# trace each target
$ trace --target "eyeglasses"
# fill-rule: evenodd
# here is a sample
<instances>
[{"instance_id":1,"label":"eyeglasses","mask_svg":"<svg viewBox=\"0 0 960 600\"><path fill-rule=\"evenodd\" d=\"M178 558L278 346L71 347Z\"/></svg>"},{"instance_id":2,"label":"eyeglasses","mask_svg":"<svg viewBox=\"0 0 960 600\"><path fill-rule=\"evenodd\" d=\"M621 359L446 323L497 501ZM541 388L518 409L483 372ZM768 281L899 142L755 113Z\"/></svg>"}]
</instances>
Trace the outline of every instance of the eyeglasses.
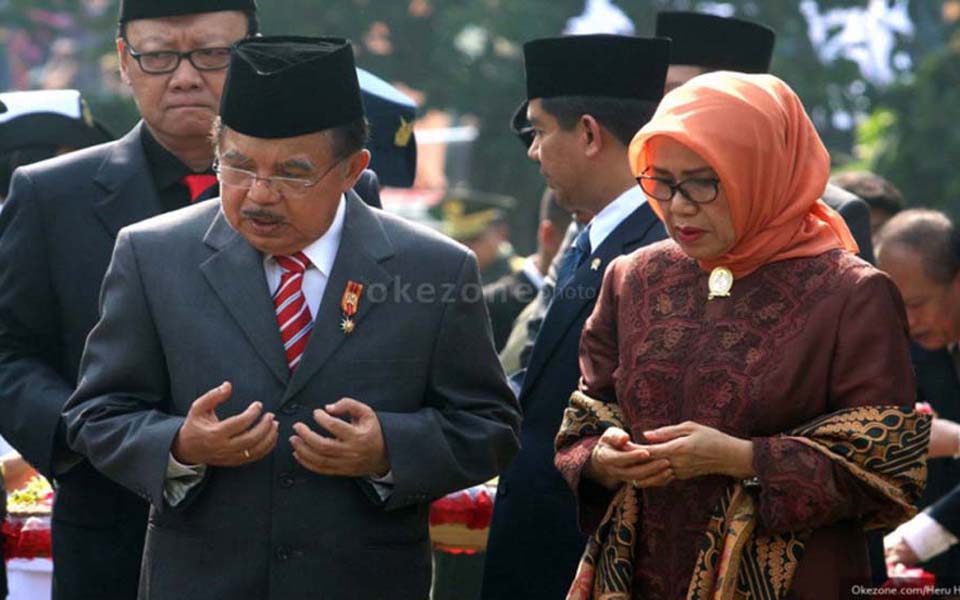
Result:
<instances>
[{"instance_id":1,"label":"eyeglasses","mask_svg":"<svg viewBox=\"0 0 960 600\"><path fill-rule=\"evenodd\" d=\"M255 172L223 165L218 162L214 164L213 169L218 174L221 185L245 189L250 189L259 181L263 182L269 189L284 196L295 196L316 185L322 180L336 167L344 160L340 158L318 177L312 179L293 177L276 176L260 177Z\"/></svg>"},{"instance_id":2,"label":"eyeglasses","mask_svg":"<svg viewBox=\"0 0 960 600\"><path fill-rule=\"evenodd\" d=\"M678 191L684 198L697 205L707 204L714 201L718 197L720 180L716 178L691 178L675 183L670 180L652 176L643 175L635 177L640 187L648 196L661 202L670 202Z\"/></svg>"},{"instance_id":3,"label":"eyeglasses","mask_svg":"<svg viewBox=\"0 0 960 600\"><path fill-rule=\"evenodd\" d=\"M124 40L126 50L138 63L142 71L149 74L164 74L171 73L177 70L183 58L187 59L197 71L215 71L222 70L228 67L230 62L230 47L222 47L202 48L184 52L172 51L138 52L130 45L128 41Z\"/></svg>"}]
</instances>

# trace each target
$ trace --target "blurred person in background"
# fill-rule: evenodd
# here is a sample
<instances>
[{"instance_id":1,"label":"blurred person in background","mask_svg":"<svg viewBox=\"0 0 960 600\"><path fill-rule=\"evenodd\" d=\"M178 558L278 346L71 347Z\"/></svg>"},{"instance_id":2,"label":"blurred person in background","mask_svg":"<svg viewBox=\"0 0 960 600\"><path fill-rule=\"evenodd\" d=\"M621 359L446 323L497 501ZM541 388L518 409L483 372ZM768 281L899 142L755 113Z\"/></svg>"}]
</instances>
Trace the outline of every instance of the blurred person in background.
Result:
<instances>
[{"instance_id":1,"label":"blurred person in background","mask_svg":"<svg viewBox=\"0 0 960 600\"><path fill-rule=\"evenodd\" d=\"M885 539L887 561L911 565L923 563L924 568L940 577L956 577L960 572L960 547L956 546L960 531L960 460L956 423L960 421L960 233L949 217L940 211L913 209L900 212L886 223L878 233L877 244L878 266L889 274L898 287L904 299L913 346L912 358L918 386L918 399L928 403L938 417L933 425L927 487L917 506L926 510L900 527Z\"/></svg>"},{"instance_id":2,"label":"blurred person in background","mask_svg":"<svg viewBox=\"0 0 960 600\"><path fill-rule=\"evenodd\" d=\"M120 4L116 45L123 81L131 88L143 120L119 140L18 169L13 176L10 192L0 217L0 391L0 434L46 477L57 484L52 521L54 599L128 600L137 596L148 503L101 474L67 446L61 411L77 383L78 366L86 338L98 318L97 298L118 231L124 226L216 194L210 133L219 105L231 44L258 32L255 0L125 0Z\"/></svg>"},{"instance_id":3,"label":"blurred person in background","mask_svg":"<svg viewBox=\"0 0 960 600\"><path fill-rule=\"evenodd\" d=\"M463 244L473 251L477 258L482 282L487 285L522 269L524 259L515 255L507 242L505 246L504 225L507 212L513 208L514 200L506 196L496 195L459 187L448 190L441 202L434 206L430 212L440 222L440 230L449 237Z\"/></svg>"},{"instance_id":4,"label":"blurred person in background","mask_svg":"<svg viewBox=\"0 0 960 600\"><path fill-rule=\"evenodd\" d=\"M522 269L485 287L484 292L490 312L496 345L506 372L511 373L519 369L519 354L526 340L525 323L517 323L519 316L525 313L528 318L531 313L525 310L537 296L542 287L550 266L558 253L573 216L557 204L554 192L546 187L541 199L539 224L537 231L537 252L524 260ZM512 335L513 330L518 335Z\"/></svg>"},{"instance_id":5,"label":"blurred person in background","mask_svg":"<svg viewBox=\"0 0 960 600\"><path fill-rule=\"evenodd\" d=\"M887 180L873 173L865 171L852 171L838 174L831 178L831 183L843 189L856 195L868 204L870 211L870 223L871 233L876 245L876 239L883 226L894 216L905 209L905 201L899 189Z\"/></svg>"},{"instance_id":6,"label":"blurred person in background","mask_svg":"<svg viewBox=\"0 0 960 600\"><path fill-rule=\"evenodd\" d=\"M667 77L667 91L674 89L700 74L723 70L752 74L769 73L777 34L765 25L745 20L694 12L667 11L657 14L656 35L672 39L671 65ZM827 185L822 200L840 213L857 242L859 256L873 264L874 260L870 230L870 215L868 206L854 195L833 185Z\"/></svg>"},{"instance_id":7,"label":"blurred person in background","mask_svg":"<svg viewBox=\"0 0 960 600\"><path fill-rule=\"evenodd\" d=\"M110 141L114 138L105 128L94 120L85 101L76 90L50 90L48 91L14 92L0 94L0 102L4 102L8 110L0 115L0 209L7 194L13 173L16 168L84 148Z\"/></svg>"}]
</instances>

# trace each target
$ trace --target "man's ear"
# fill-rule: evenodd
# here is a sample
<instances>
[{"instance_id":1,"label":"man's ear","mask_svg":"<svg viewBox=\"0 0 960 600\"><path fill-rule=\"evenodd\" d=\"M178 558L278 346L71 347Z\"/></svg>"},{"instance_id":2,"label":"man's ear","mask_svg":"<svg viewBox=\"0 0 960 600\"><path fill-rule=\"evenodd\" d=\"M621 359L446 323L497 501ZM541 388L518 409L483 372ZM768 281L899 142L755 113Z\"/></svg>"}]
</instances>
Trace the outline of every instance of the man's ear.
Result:
<instances>
[{"instance_id":1,"label":"man's ear","mask_svg":"<svg viewBox=\"0 0 960 600\"><path fill-rule=\"evenodd\" d=\"M370 163L371 155L368 149L364 149L355 153L344 162L346 170L344 181L345 185L343 191L344 193L355 186L363 172Z\"/></svg>"},{"instance_id":2,"label":"man's ear","mask_svg":"<svg viewBox=\"0 0 960 600\"><path fill-rule=\"evenodd\" d=\"M592 115L581 115L579 124L583 138L585 155L592 158L600 154L603 148L603 138L601 134L601 127L598 121Z\"/></svg>"},{"instance_id":3,"label":"man's ear","mask_svg":"<svg viewBox=\"0 0 960 600\"><path fill-rule=\"evenodd\" d=\"M123 83L129 86L130 82L127 70L128 66L127 61L127 54L125 51L125 41L121 38L116 38L116 46L118 54L118 60L121 79Z\"/></svg>"}]
</instances>

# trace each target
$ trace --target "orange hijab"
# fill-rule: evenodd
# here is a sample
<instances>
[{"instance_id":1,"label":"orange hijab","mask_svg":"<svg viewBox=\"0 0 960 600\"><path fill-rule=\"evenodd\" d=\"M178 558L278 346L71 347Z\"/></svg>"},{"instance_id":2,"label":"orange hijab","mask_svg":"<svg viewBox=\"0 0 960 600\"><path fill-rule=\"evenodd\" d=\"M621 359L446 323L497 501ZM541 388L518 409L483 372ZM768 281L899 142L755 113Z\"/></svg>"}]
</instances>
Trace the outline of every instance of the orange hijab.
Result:
<instances>
[{"instance_id":1,"label":"orange hijab","mask_svg":"<svg viewBox=\"0 0 960 600\"><path fill-rule=\"evenodd\" d=\"M715 170L728 200L736 237L736 243L725 255L698 263L705 271L724 265L740 278L769 263L794 258L815 256L838 247L856 253L858 247L840 215L820 200L828 180L830 165L829 155L797 96L782 80L770 75L751 75L729 72L715 72L696 77L665 96L652 120L637 133L629 148L629 160L635 176L644 173L650 161L647 142L657 136L667 136L693 150ZM664 214L658 202L651 200L651 207L663 221Z\"/></svg>"}]
</instances>

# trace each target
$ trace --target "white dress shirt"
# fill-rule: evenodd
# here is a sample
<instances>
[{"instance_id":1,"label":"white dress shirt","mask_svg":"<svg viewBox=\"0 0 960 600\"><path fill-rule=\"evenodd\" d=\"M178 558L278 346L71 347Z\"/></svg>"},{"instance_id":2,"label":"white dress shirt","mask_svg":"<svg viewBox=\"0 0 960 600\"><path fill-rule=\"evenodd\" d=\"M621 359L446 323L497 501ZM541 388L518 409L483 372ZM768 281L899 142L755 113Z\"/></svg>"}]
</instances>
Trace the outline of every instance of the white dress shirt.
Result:
<instances>
[{"instance_id":1,"label":"white dress shirt","mask_svg":"<svg viewBox=\"0 0 960 600\"><path fill-rule=\"evenodd\" d=\"M302 290L312 318L316 317L328 281L337 256L343 232L345 217L345 200L342 198L332 223L326 233L301 251L307 256L311 264L303 274ZM284 270L279 265L273 256L267 255L263 261L268 288L272 297L279 287Z\"/></svg>"},{"instance_id":2,"label":"white dress shirt","mask_svg":"<svg viewBox=\"0 0 960 600\"><path fill-rule=\"evenodd\" d=\"M589 235L591 247L591 253L595 253L600 246L619 225L639 208L648 201L639 186L632 186L599 212L590 223L590 230Z\"/></svg>"},{"instance_id":3,"label":"white dress shirt","mask_svg":"<svg viewBox=\"0 0 960 600\"><path fill-rule=\"evenodd\" d=\"M947 550L958 542L957 538L934 519L926 512L920 512L913 519L902 524L893 532L884 538L885 548L893 547L901 538L908 544L920 562L925 562Z\"/></svg>"}]
</instances>

